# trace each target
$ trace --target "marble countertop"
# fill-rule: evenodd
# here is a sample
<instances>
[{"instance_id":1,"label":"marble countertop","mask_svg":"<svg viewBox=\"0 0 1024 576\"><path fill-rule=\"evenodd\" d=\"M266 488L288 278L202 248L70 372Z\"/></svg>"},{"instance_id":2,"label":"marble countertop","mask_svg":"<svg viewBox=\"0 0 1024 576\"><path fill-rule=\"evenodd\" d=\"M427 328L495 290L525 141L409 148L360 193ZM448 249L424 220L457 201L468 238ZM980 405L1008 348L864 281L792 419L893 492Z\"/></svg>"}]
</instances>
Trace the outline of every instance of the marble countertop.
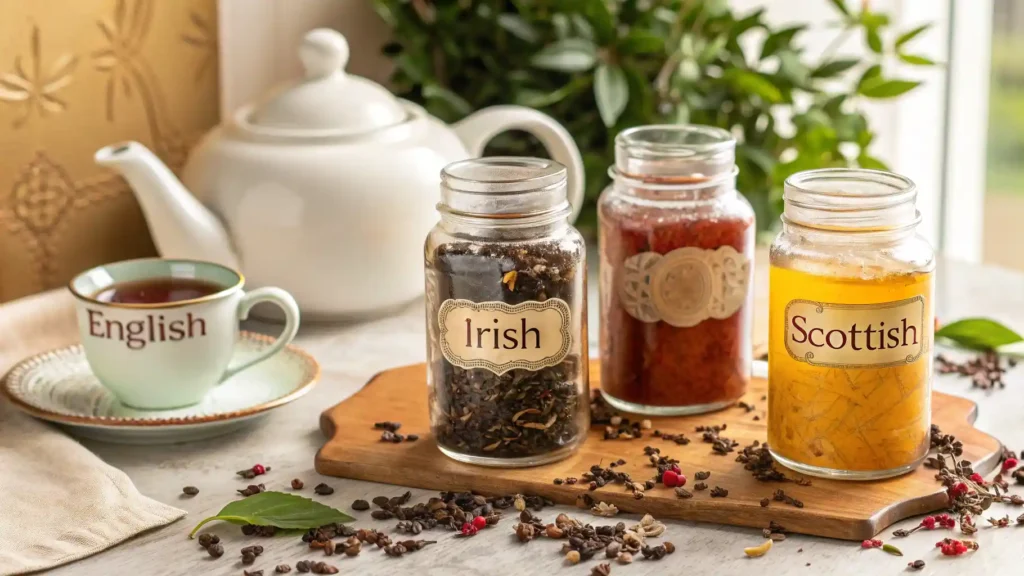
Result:
<instances>
[{"instance_id":1,"label":"marble countertop","mask_svg":"<svg viewBox=\"0 0 1024 576\"><path fill-rule=\"evenodd\" d=\"M126 472L143 494L189 511L186 519L135 538L100 554L52 571L55 575L96 576L145 574L149 576L200 574L211 576L242 574L243 569L261 569L269 576L277 564L325 559L291 536L258 540L267 550L252 567L242 567L237 550L255 541L243 538L237 526L219 525L213 530L224 540L226 555L214 560L185 536L199 520L218 511L246 483L233 472L260 462L274 469L260 479L270 489L284 489L294 477L304 480L307 492L320 481L335 487L334 495L317 498L347 512L353 499L402 494L405 488L319 476L313 470L313 456L324 440L317 426L319 412L355 393L376 371L425 359L423 303L417 301L390 318L351 326L306 326L296 342L322 363L322 380L310 394L276 411L259 426L221 438L191 444L149 447L125 446L86 441L85 445L106 461ZM877 550L861 550L856 543L795 535L780 543L764 557L754 560L744 557L742 548L762 542L757 530L670 520L664 538L673 542L678 551L660 562L639 559L629 566L612 565L614 575L721 575L762 573L780 576L795 574L903 574L909 560L924 559L928 566L918 574L1012 574L1024 556L1024 528L981 529L977 536L982 549L968 558L943 558L934 548L934 542L949 533L919 533L898 541L905 557L891 556ZM513 518L506 518L499 526L471 539L456 539L446 532L428 533L443 542L401 559L390 558L375 550L355 558L331 557L343 574L506 575L589 574L596 561L567 568L558 552L561 544L540 539L522 546L512 535ZM938 269L937 314L943 320L979 315L993 316L1020 328L1024 327L1024 273L945 262ZM1013 449L1024 449L1024 367L1009 372L1007 389L987 392L971 388L969 382L948 376L937 378L936 389L969 398L979 405L978 427L995 435ZM357 512L359 527L393 528L394 521L376 522ZM182 486L195 485L201 490L194 498L181 498ZM588 521L604 521L572 509L563 510ZM596 296L592 299L592 328L596 327ZM1023 509L993 511L1017 517ZM413 489L415 498L425 498L433 493ZM540 517L553 518L560 510L548 510ZM909 520L896 527L911 527L918 522Z\"/></svg>"}]
</instances>

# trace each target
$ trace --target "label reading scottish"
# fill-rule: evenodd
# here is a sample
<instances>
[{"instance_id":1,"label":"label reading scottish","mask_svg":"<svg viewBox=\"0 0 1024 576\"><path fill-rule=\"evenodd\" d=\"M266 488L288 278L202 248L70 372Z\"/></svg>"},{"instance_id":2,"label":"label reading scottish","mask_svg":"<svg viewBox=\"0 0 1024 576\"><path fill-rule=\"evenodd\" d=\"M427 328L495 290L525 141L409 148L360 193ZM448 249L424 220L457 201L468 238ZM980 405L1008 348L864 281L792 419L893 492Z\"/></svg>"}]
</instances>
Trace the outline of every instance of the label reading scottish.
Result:
<instances>
[{"instance_id":1,"label":"label reading scottish","mask_svg":"<svg viewBox=\"0 0 1024 576\"><path fill-rule=\"evenodd\" d=\"M496 374L502 374L514 368L537 370L560 363L572 348L572 339L570 334L571 316L568 304L562 299L550 299L543 302L534 301L511 305L500 302L487 302L477 303L462 299L449 299L442 304L438 316L442 354L450 363L463 368L484 368Z\"/></svg>"},{"instance_id":2,"label":"label reading scottish","mask_svg":"<svg viewBox=\"0 0 1024 576\"><path fill-rule=\"evenodd\" d=\"M794 359L813 365L841 368L888 367L914 363L928 350L928 333L925 329L925 301L923 295L905 300L874 304L837 304L798 300L791 301L786 307L785 341L787 350Z\"/></svg>"}]
</instances>

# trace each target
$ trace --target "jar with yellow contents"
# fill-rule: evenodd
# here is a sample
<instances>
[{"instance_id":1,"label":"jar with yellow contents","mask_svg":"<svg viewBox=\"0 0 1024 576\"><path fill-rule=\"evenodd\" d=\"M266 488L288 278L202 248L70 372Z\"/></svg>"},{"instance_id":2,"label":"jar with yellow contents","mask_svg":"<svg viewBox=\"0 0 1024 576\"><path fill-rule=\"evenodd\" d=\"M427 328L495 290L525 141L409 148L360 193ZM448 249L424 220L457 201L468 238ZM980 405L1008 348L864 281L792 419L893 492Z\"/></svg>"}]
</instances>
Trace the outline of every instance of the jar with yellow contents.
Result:
<instances>
[{"instance_id":1,"label":"jar with yellow contents","mask_svg":"<svg viewBox=\"0 0 1024 576\"><path fill-rule=\"evenodd\" d=\"M934 251L916 232L921 218L915 206L916 187L908 178L879 170L825 169L796 173L785 182L783 230L771 246L770 273L768 442L773 456L783 465L810 475L857 480L885 478L909 472L923 461L929 448L931 351L934 334L933 305Z\"/></svg>"}]
</instances>

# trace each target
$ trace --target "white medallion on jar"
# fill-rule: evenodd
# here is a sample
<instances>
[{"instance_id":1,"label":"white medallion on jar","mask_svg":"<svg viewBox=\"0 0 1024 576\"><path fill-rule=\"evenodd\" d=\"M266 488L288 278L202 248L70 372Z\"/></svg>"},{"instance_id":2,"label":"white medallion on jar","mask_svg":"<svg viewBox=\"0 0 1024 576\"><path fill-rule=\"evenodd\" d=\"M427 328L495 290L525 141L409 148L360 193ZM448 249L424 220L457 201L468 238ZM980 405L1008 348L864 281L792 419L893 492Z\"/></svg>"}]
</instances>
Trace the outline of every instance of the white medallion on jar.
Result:
<instances>
[{"instance_id":1,"label":"white medallion on jar","mask_svg":"<svg viewBox=\"0 0 1024 576\"><path fill-rule=\"evenodd\" d=\"M624 261L620 295L624 307L631 316L643 322L663 321L675 327L692 327L709 318L724 319L736 313L744 302L750 285L750 260L730 246L723 246L712 251L693 247L679 248L664 255L648 252L637 254Z\"/></svg>"}]
</instances>

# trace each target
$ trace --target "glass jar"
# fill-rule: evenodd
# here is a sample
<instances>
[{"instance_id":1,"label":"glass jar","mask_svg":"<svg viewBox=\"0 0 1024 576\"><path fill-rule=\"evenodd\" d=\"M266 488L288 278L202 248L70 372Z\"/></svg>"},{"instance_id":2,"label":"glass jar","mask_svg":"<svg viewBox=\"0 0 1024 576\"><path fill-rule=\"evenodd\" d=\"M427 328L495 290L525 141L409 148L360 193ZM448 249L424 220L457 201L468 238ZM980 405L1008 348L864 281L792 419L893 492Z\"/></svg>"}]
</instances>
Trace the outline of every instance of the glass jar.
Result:
<instances>
[{"instance_id":1,"label":"glass jar","mask_svg":"<svg viewBox=\"0 0 1024 576\"><path fill-rule=\"evenodd\" d=\"M569 456L584 442L589 426L589 409L585 243L581 235L568 222L570 207L566 199L566 167L551 160L491 157L452 163L442 170L440 222L428 235L425 246L429 402L432 432L441 451L456 460L483 465L511 467L539 465Z\"/></svg>"},{"instance_id":2,"label":"glass jar","mask_svg":"<svg viewBox=\"0 0 1024 576\"><path fill-rule=\"evenodd\" d=\"M641 414L670 415L702 413L730 406L745 393L751 370L752 266L755 235L754 212L746 199L735 190L734 138L725 130L704 126L667 125L639 127L620 133L616 139L616 165L609 170L613 182L602 194L599 202L601 326L601 390L607 401L618 409Z\"/></svg>"},{"instance_id":3,"label":"glass jar","mask_svg":"<svg viewBox=\"0 0 1024 576\"><path fill-rule=\"evenodd\" d=\"M931 354L934 331L933 294L934 252L927 242L915 233L921 216L915 207L916 188L908 178L875 170L827 169L796 173L785 182L783 230L771 246L770 263L768 442L772 453L781 464L810 475L863 480L891 477L910 471L923 461L929 449Z\"/></svg>"}]
</instances>

